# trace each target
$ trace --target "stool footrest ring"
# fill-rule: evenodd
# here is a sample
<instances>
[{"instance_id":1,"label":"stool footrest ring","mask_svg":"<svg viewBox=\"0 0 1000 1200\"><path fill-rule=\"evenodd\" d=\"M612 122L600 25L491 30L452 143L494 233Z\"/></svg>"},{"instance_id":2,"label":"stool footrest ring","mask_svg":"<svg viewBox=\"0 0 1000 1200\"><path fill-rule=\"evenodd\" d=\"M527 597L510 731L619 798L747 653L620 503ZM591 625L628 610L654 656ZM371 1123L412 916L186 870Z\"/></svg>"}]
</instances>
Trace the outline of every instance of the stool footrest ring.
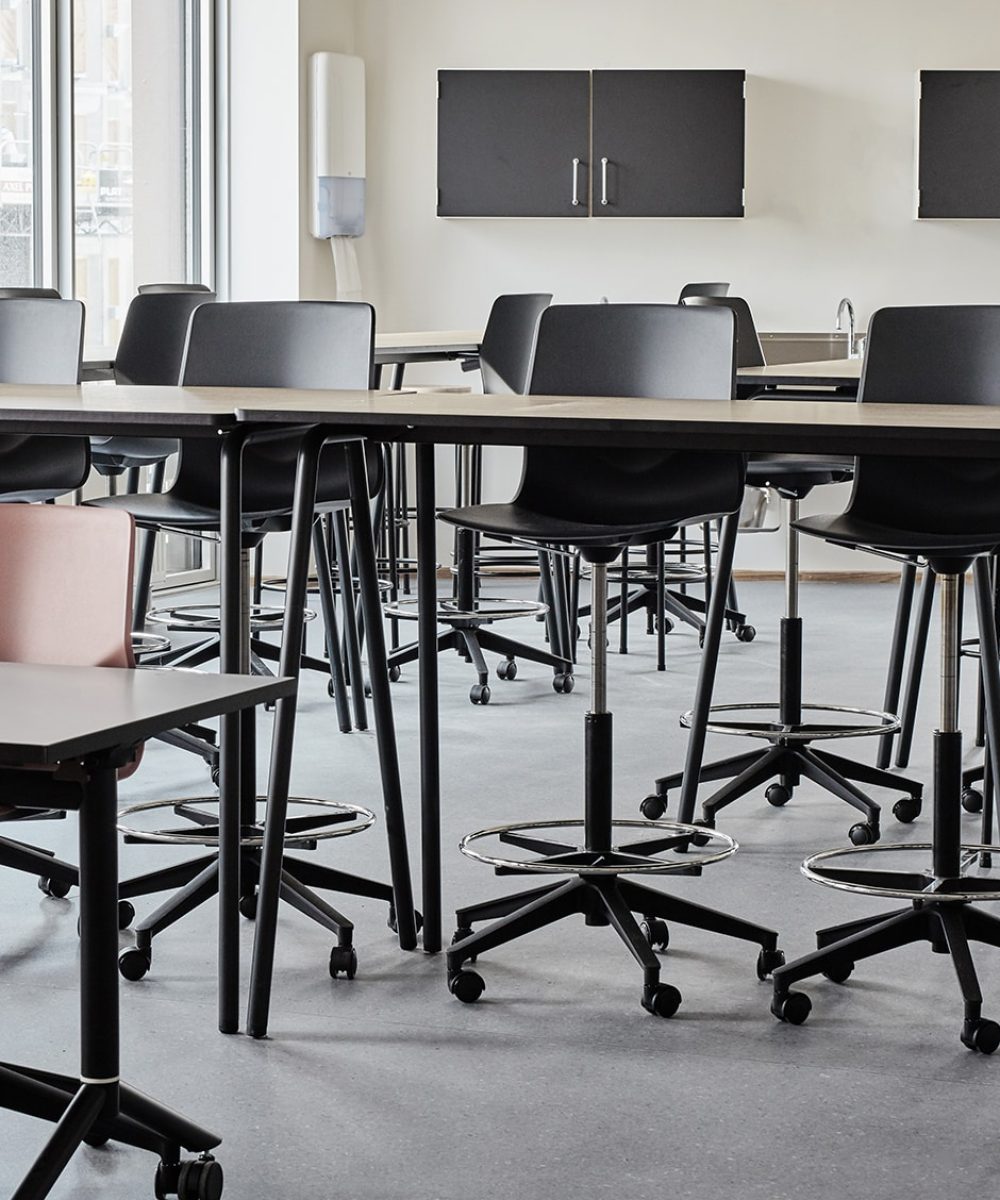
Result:
<instances>
[{"instance_id":1,"label":"stool footrest ring","mask_svg":"<svg viewBox=\"0 0 1000 1200\"><path fill-rule=\"evenodd\" d=\"M901 720L894 713L828 704L802 702L801 713L832 713L864 718L870 723L863 724L784 724L779 721L718 721L710 719L706 726L706 732L759 738L776 743L801 742L870 736L880 736L898 731ZM711 706L710 714L780 712L780 706L777 702L760 703L749 702ZM680 725L684 728L691 728L692 714L690 710L680 716Z\"/></svg>"},{"instance_id":2,"label":"stool footrest ring","mask_svg":"<svg viewBox=\"0 0 1000 1200\"><path fill-rule=\"evenodd\" d=\"M548 836L538 836L540 831L581 831L584 821L571 819L520 823L495 826L468 834L460 841L459 848L466 856L501 870L529 873L615 876L625 874L699 873L702 866L729 858L739 847L730 836L708 827L667 821L614 820L613 830L641 830L650 836L630 841L621 840L604 850L592 850L571 841L555 840ZM538 855L533 859L518 859L484 853L472 844L491 837ZM703 844L706 848L703 854L679 853L675 859L659 857L680 846L686 847Z\"/></svg>"},{"instance_id":3,"label":"stool footrest ring","mask_svg":"<svg viewBox=\"0 0 1000 1200\"><path fill-rule=\"evenodd\" d=\"M201 846L218 846L218 821L198 806L219 806L219 796L201 796L197 797L164 799L128 805L119 811L118 830L132 842ZM303 846L321 840L352 835L372 827L376 818L372 811L361 806L308 797L290 796L288 805L321 811L319 815L297 817L291 814L286 825L285 846ZM149 830L128 825L128 818L137 814L170 808L184 816L184 808L191 811L191 823L188 827ZM247 847L262 847L264 838L264 821L260 820L245 828L240 845ZM257 805L266 804L266 796L257 796Z\"/></svg>"},{"instance_id":4,"label":"stool footrest ring","mask_svg":"<svg viewBox=\"0 0 1000 1200\"><path fill-rule=\"evenodd\" d=\"M880 843L874 846L841 847L813 854L804 860L800 868L802 874L812 881L838 890L884 898L964 903L972 901L1000 901L1000 881L971 875L952 878L938 878L929 870L896 870L833 865L836 859L868 855L908 851L929 854L933 848L932 843ZM1000 854L1000 846L976 844L961 846L962 853L974 861L982 853Z\"/></svg>"}]
</instances>

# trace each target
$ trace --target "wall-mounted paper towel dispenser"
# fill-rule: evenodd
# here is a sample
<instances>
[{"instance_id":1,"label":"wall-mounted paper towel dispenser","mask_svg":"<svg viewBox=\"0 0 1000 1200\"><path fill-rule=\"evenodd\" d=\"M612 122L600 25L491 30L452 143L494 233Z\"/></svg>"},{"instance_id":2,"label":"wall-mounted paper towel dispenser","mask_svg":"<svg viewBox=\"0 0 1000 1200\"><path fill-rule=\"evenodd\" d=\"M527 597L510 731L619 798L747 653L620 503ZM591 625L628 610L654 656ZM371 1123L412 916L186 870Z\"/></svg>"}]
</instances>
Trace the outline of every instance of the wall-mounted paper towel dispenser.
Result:
<instances>
[{"instance_id":1,"label":"wall-mounted paper towel dispenser","mask_svg":"<svg viewBox=\"0 0 1000 1200\"><path fill-rule=\"evenodd\" d=\"M311 232L316 238L359 237L364 233L365 187L365 77L363 60L355 56L329 52L312 54L310 62L311 166Z\"/></svg>"}]
</instances>

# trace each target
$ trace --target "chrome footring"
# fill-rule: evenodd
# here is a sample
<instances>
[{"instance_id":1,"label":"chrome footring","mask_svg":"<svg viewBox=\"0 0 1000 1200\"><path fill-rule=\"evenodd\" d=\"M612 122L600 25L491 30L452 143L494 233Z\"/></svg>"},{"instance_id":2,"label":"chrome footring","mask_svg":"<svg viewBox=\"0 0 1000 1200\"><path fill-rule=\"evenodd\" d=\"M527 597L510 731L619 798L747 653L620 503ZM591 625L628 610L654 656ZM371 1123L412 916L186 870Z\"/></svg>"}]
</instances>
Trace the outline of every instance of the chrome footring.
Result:
<instances>
[{"instance_id":1,"label":"chrome footring","mask_svg":"<svg viewBox=\"0 0 1000 1200\"><path fill-rule=\"evenodd\" d=\"M201 832L202 827L192 822L190 826L173 830L147 830L129 825L126 819L138 814L165 809L175 809L179 806L219 806L219 796L201 796L197 797L164 799L128 805L119 811L117 828L120 833L138 842L175 845L218 846L218 833ZM288 802L290 807L301 806L306 808L328 810L331 818L347 816L355 818L349 822L345 820L325 828L321 826L287 832L284 842L286 847L294 847L317 841L354 835L372 827L376 818L372 811L361 806L306 797L290 796ZM252 827L253 833L244 833L240 840L241 847L262 847L264 838L264 821L260 818ZM266 805L266 796L261 795L256 798L258 805Z\"/></svg>"},{"instance_id":2,"label":"chrome footring","mask_svg":"<svg viewBox=\"0 0 1000 1200\"><path fill-rule=\"evenodd\" d=\"M900 727L900 718L892 713L844 706L814 703L803 703L800 710L803 714L816 712L844 714L869 719L871 724L841 725L800 724L787 726L779 721L742 725L736 722L714 722L710 720L706 726L707 732L759 738L773 742L806 742L831 739L876 736L897 732ZM710 714L734 713L780 712L780 704L773 703L743 703L711 706ZM680 716L680 725L684 728L691 728L692 714L690 710Z\"/></svg>"},{"instance_id":3,"label":"chrome footring","mask_svg":"<svg viewBox=\"0 0 1000 1200\"><path fill-rule=\"evenodd\" d=\"M876 854L906 851L930 854L933 849L932 843L920 843L897 843L842 847L817 853L805 859L800 866L801 873L813 882L842 891L878 897L908 900L928 900L947 902L1000 901L1000 879L995 890L981 890L961 887L961 878L941 879L935 877L931 871L913 873L926 875L927 887L919 889L870 884L825 875L823 865L834 859L865 854ZM962 844L963 866L974 862L981 853L1000 854L1000 845Z\"/></svg>"},{"instance_id":4,"label":"chrome footring","mask_svg":"<svg viewBox=\"0 0 1000 1200\"><path fill-rule=\"evenodd\" d=\"M477 607L471 611L461 609L456 601L448 598L436 597L436 618L439 623L447 624L453 622L465 624L471 621L485 623L522 617L532 617L546 614L549 610L547 605L541 603L503 598L482 598L477 601ZM419 599L397 600L382 607L386 616L410 620L418 619Z\"/></svg>"},{"instance_id":5,"label":"chrome footring","mask_svg":"<svg viewBox=\"0 0 1000 1200\"><path fill-rule=\"evenodd\" d=\"M664 582L668 585L672 583L699 584L706 582L707 574L703 567L693 564L666 561L664 567ZM657 582L657 575L654 569L644 565L628 567L627 577L628 582L640 585L655 586ZM625 572L619 567L609 567L608 574L609 582L621 583Z\"/></svg>"},{"instance_id":6,"label":"chrome footring","mask_svg":"<svg viewBox=\"0 0 1000 1200\"><path fill-rule=\"evenodd\" d=\"M661 842L664 834L680 837L691 835L716 846L701 854L686 852L670 859L650 855L646 857L634 847L640 844L641 839L631 842L631 848L611 847L607 854L632 856L636 861L625 864L601 865L597 851L594 864L583 865L579 862L553 862L544 860L523 860L489 855L472 848L472 843L491 837L499 837L506 834L531 836L534 831L583 829L584 821L571 819L508 824L471 832L459 842L459 850L468 857L491 866L533 873L602 875L609 876L627 874L665 874L675 871L687 871L726 859L737 851L738 843L730 836L712 828L669 821L617 820L612 822L613 829L636 829L660 834L649 841ZM572 845L567 848L569 853L584 855L589 853L583 845Z\"/></svg>"},{"instance_id":7,"label":"chrome footring","mask_svg":"<svg viewBox=\"0 0 1000 1200\"><path fill-rule=\"evenodd\" d=\"M284 576L267 580L261 584L261 591L273 591L283 595L287 590L287 580ZM318 580L315 575L310 575L307 584L307 594L313 596L320 594ZM381 593L388 593L392 587L391 581L379 579L378 584ZM333 587L339 590L340 582L340 574L335 568L332 572ZM359 590L359 582L356 576L353 581L355 586L355 591Z\"/></svg>"},{"instance_id":8,"label":"chrome footring","mask_svg":"<svg viewBox=\"0 0 1000 1200\"><path fill-rule=\"evenodd\" d=\"M218 632L221 624L221 612L219 604L195 604L151 610L147 613L147 621L173 631L188 632ZM286 611L282 608L260 605L250 605L250 628L253 633L272 631L280 632ZM307 607L303 612L303 620L308 621L315 620L317 613Z\"/></svg>"},{"instance_id":9,"label":"chrome footring","mask_svg":"<svg viewBox=\"0 0 1000 1200\"><path fill-rule=\"evenodd\" d=\"M171 649L171 640L164 635L144 632L132 632L131 637L133 655L138 659L145 655L165 653Z\"/></svg>"}]
</instances>

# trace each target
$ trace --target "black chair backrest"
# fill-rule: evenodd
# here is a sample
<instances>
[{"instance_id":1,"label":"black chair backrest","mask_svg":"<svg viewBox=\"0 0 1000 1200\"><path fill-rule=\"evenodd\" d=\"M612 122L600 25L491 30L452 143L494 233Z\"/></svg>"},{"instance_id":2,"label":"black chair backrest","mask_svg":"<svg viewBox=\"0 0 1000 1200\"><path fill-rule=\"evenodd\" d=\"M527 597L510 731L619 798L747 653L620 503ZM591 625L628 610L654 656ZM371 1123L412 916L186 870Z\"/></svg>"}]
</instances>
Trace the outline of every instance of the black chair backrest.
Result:
<instances>
[{"instance_id":1,"label":"black chair backrest","mask_svg":"<svg viewBox=\"0 0 1000 1200\"><path fill-rule=\"evenodd\" d=\"M5 300L0 306L0 383L63 385L80 383L85 316L83 303L76 300L19 298Z\"/></svg>"},{"instance_id":2,"label":"black chair backrest","mask_svg":"<svg viewBox=\"0 0 1000 1200\"><path fill-rule=\"evenodd\" d=\"M59 291L53 288L41 287L1 287L0 292L0 299L61 299Z\"/></svg>"},{"instance_id":3,"label":"black chair backrest","mask_svg":"<svg viewBox=\"0 0 1000 1200\"><path fill-rule=\"evenodd\" d=\"M83 304L76 300L17 298L0 302L0 384L76 385L80 382L85 313ZM7 501L41 500L64 494L83 485L89 470L89 443L87 438L7 435L0 438L0 499Z\"/></svg>"},{"instance_id":4,"label":"black chair backrest","mask_svg":"<svg viewBox=\"0 0 1000 1200\"><path fill-rule=\"evenodd\" d=\"M1000 405L1000 306L971 305L883 308L871 317L859 391L859 403L914 404ZM853 494L848 508L852 515L901 529L932 533L994 533L1000 529L1000 462L994 459L896 458L866 455L857 458Z\"/></svg>"},{"instance_id":5,"label":"black chair backrest","mask_svg":"<svg viewBox=\"0 0 1000 1200\"><path fill-rule=\"evenodd\" d=\"M481 344L479 357L485 393L510 393L523 394L527 390L539 317L552 301L552 294L508 294L497 297L492 306Z\"/></svg>"},{"instance_id":6,"label":"black chair backrest","mask_svg":"<svg viewBox=\"0 0 1000 1200\"><path fill-rule=\"evenodd\" d=\"M532 394L647 397L729 401L734 384L734 318L729 311L646 304L550 306L540 318L530 389ZM664 526L737 510L742 500L745 469L743 454L677 451L657 447L645 450L592 447L528 447L525 456L518 502L562 520L622 527Z\"/></svg>"},{"instance_id":7,"label":"black chair backrest","mask_svg":"<svg viewBox=\"0 0 1000 1200\"><path fill-rule=\"evenodd\" d=\"M311 389L366 389L372 387L375 321L374 308L364 303L313 301L281 301L202 304L192 312L180 379L183 386L276 387ZM248 446L244 454L244 511L248 513L284 512L291 504L299 438L293 435ZM211 439L185 439L180 464L172 493L216 510L219 497L219 454ZM331 446L322 456L317 496L320 502L344 499L347 495L343 451ZM369 480L374 488L378 483L380 458L376 446L368 450Z\"/></svg>"},{"instance_id":8,"label":"black chair backrest","mask_svg":"<svg viewBox=\"0 0 1000 1200\"><path fill-rule=\"evenodd\" d=\"M209 293L213 290L207 285L199 283L151 283L137 286L137 294L159 294L192 292Z\"/></svg>"},{"instance_id":9,"label":"black chair backrest","mask_svg":"<svg viewBox=\"0 0 1000 1200\"><path fill-rule=\"evenodd\" d=\"M699 296L718 297L724 297L729 294L730 282L696 282L685 284L679 294L678 302L682 302L689 297Z\"/></svg>"},{"instance_id":10,"label":"black chair backrest","mask_svg":"<svg viewBox=\"0 0 1000 1200\"><path fill-rule=\"evenodd\" d=\"M215 300L214 292L148 293L137 295L130 303L120 337L114 365L116 383L124 384L151 385L176 385L179 381L191 312L201 305Z\"/></svg>"},{"instance_id":11,"label":"black chair backrest","mask_svg":"<svg viewBox=\"0 0 1000 1200\"><path fill-rule=\"evenodd\" d=\"M727 307L734 313L736 318L736 362L739 369L765 365L765 359L750 308L747 302L739 297L694 295L683 299L684 305L711 307Z\"/></svg>"}]
</instances>

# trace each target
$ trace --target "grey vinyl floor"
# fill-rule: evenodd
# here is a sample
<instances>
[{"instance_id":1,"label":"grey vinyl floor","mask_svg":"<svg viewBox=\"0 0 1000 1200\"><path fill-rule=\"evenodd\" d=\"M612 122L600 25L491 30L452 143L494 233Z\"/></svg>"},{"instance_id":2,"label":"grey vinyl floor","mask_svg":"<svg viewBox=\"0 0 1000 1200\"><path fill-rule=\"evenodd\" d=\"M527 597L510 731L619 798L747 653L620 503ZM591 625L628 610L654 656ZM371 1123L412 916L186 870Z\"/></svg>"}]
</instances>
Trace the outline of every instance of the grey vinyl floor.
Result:
<instances>
[{"instance_id":1,"label":"grey vinyl floor","mask_svg":"<svg viewBox=\"0 0 1000 1200\"><path fill-rule=\"evenodd\" d=\"M640 972L612 931L570 920L480 959L488 990L477 1005L464 1006L447 993L443 957L398 951L379 903L343 900L355 923L361 969L353 982L327 976L328 934L283 910L269 1041L219 1035L215 1027L213 909L205 907L157 940L152 972L140 984L122 984L123 1073L130 1082L220 1131L228 1200L443 1200L587 1197L770 1200L804 1196L890 1200L944 1194L955 1200L997 1194L1000 1061L968 1053L960 1043L961 1004L949 960L920 945L860 967L846 986L812 981L813 1015L804 1027L781 1026L768 1012L770 986L756 981L755 948L676 927L662 972L684 995L676 1017L661 1021L640 1009ZM495 683L488 708L468 703L471 667L450 655L441 661L445 900L446 910L518 886L461 857L456 845L462 833L493 823L581 814L582 734L589 670L581 664L572 696L553 694L547 670L524 663L515 681ZM816 887L797 870L805 853L843 843L853 818L844 805L804 784L787 807L773 810L756 794L729 809L721 826L740 841L740 853L697 878L665 879L659 886L776 927L789 956L810 950L815 928L878 910L880 904ZM75 901L43 898L31 878L6 873L0 881L0 1058L73 1072L77 1038ZM629 656L611 658L610 697L616 716L616 809L631 818L654 776L680 764L685 739L676 717L690 702L698 659L697 638L688 630L670 635L668 672L656 673L653 643L635 617ZM893 587L844 583L803 587L809 699L879 706L895 596ZM373 733L338 734L323 679L304 681L293 781L296 792L380 807ZM725 638L716 700L770 699L776 690L780 585L748 583L740 596L760 634L751 645ZM114 1200L152 1195L153 1158L141 1152L113 1147L79 1152L53 1195ZM206 793L207 775L197 759L153 744L139 773L122 787L122 802ZM418 863L417 671L410 667L393 688L413 858ZM9 1194L48 1133L45 1125L0 1112L0 1194ZM384 843L380 824L366 834L320 847L321 861L385 877ZM926 688L910 773L927 780L937 690L932 677ZM980 950L987 1015L1000 1016L1000 956ZM150 869L178 855L173 849L127 846L122 871ZM72 857L75 822L31 826L38 840ZM885 840L919 841L929 836L927 815L910 827L896 825L885 796ZM715 737L710 754L736 753L748 744ZM972 672L967 672L964 712L972 726ZM526 621L516 631L537 639L540 627ZM976 820L965 816L968 841L979 837ZM871 741L849 745L870 760ZM245 925L245 969L253 932Z\"/></svg>"}]
</instances>

